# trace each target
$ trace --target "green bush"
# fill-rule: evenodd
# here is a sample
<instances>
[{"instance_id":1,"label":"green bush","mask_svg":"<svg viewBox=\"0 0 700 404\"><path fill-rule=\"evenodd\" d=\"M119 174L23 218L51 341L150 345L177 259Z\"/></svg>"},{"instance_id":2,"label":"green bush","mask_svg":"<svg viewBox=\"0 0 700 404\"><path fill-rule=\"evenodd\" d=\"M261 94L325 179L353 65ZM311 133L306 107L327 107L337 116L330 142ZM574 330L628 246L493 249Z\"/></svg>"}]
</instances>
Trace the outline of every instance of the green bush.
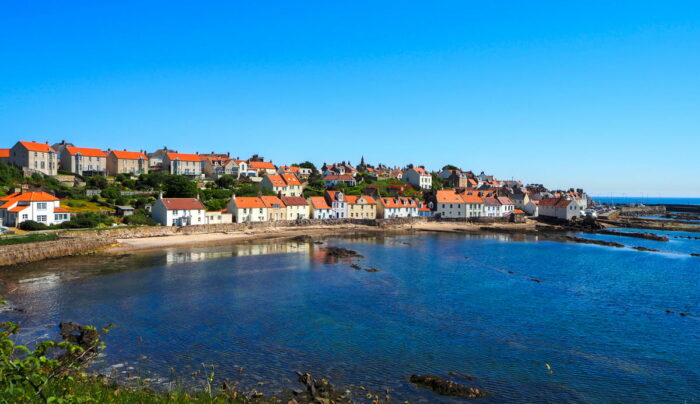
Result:
<instances>
[{"instance_id":1,"label":"green bush","mask_svg":"<svg viewBox=\"0 0 700 404\"><path fill-rule=\"evenodd\" d=\"M80 213L73 216L69 221L61 223L59 226L61 228L91 228L98 227L101 225L110 225L114 223L114 219L110 216L102 213L88 212Z\"/></svg>"},{"instance_id":2,"label":"green bush","mask_svg":"<svg viewBox=\"0 0 700 404\"><path fill-rule=\"evenodd\" d=\"M45 230L50 228L45 224L41 223L31 220L28 220L21 222L18 227L19 229L27 231Z\"/></svg>"},{"instance_id":3,"label":"green bush","mask_svg":"<svg viewBox=\"0 0 700 404\"><path fill-rule=\"evenodd\" d=\"M138 225L155 226L159 224L149 216L143 213L135 213L132 215L124 217L124 223L131 225Z\"/></svg>"},{"instance_id":4,"label":"green bush","mask_svg":"<svg viewBox=\"0 0 700 404\"><path fill-rule=\"evenodd\" d=\"M65 204L70 207L85 207L86 205L85 203L76 201L68 200L70 201L66 201Z\"/></svg>"}]
</instances>

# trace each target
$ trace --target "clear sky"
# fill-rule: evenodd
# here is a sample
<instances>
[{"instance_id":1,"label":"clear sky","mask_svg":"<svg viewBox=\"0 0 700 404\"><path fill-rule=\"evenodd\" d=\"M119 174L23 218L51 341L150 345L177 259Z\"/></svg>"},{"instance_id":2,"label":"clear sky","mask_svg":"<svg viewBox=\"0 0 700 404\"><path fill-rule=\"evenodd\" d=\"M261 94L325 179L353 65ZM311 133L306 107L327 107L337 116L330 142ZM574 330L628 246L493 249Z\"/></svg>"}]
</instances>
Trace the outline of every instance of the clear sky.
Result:
<instances>
[{"instance_id":1,"label":"clear sky","mask_svg":"<svg viewBox=\"0 0 700 404\"><path fill-rule=\"evenodd\" d=\"M447 163L509 179L513 177L554 187L581 186L594 195L700 196L700 1L420 1L126 1L0 1L0 147L9 147L18 139L56 142L65 139L79 146L152 150L165 145L183 152L227 152L245 158L256 152L276 163L358 161L363 154L369 163L423 164L434 170Z\"/></svg>"}]
</instances>

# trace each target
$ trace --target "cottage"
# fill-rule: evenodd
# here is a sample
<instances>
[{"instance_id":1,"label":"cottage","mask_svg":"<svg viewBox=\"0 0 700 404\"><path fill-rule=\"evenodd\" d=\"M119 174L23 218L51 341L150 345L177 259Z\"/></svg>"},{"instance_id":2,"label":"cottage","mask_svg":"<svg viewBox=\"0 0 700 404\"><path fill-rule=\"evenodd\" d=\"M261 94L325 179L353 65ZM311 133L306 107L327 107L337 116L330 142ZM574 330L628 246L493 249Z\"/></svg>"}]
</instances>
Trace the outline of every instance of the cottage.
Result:
<instances>
[{"instance_id":1,"label":"cottage","mask_svg":"<svg viewBox=\"0 0 700 404\"><path fill-rule=\"evenodd\" d=\"M341 183L346 185L350 187L354 187L357 183L354 177L350 175L342 175L330 174L323 177L323 180L326 187L333 187Z\"/></svg>"},{"instance_id":2,"label":"cottage","mask_svg":"<svg viewBox=\"0 0 700 404\"><path fill-rule=\"evenodd\" d=\"M60 164L62 169L82 176L101 175L105 175L107 171L107 154L100 149L79 147L72 147L68 146L61 154Z\"/></svg>"},{"instance_id":3,"label":"cottage","mask_svg":"<svg viewBox=\"0 0 700 404\"><path fill-rule=\"evenodd\" d=\"M264 175L272 175L276 174L277 170L272 162L256 161L249 161L248 166L250 171L254 171L256 176L262 177Z\"/></svg>"},{"instance_id":4,"label":"cottage","mask_svg":"<svg viewBox=\"0 0 700 404\"><path fill-rule=\"evenodd\" d=\"M497 196L496 199L499 203L500 207L499 212L499 216L502 217L506 217L512 214L515 209L514 204L510 199L510 198L503 196Z\"/></svg>"},{"instance_id":5,"label":"cottage","mask_svg":"<svg viewBox=\"0 0 700 404\"><path fill-rule=\"evenodd\" d=\"M163 169L171 174L182 175L190 177L198 177L202 175L201 159L198 154L172 153L167 153L163 160Z\"/></svg>"},{"instance_id":6,"label":"cottage","mask_svg":"<svg viewBox=\"0 0 700 404\"><path fill-rule=\"evenodd\" d=\"M409 168L403 172L403 177L404 181L412 185L418 189L431 189L432 185L432 176L428 174L423 166Z\"/></svg>"},{"instance_id":7,"label":"cottage","mask_svg":"<svg viewBox=\"0 0 700 404\"><path fill-rule=\"evenodd\" d=\"M376 219L377 215L377 203L370 195L345 195L345 199L348 204L348 217L352 219Z\"/></svg>"},{"instance_id":8,"label":"cottage","mask_svg":"<svg viewBox=\"0 0 700 404\"><path fill-rule=\"evenodd\" d=\"M47 225L59 224L66 221L70 220L70 213L66 210L60 207L60 203L59 199L52 195L45 192L17 192L0 198L0 226L15 227L23 222L30 220Z\"/></svg>"},{"instance_id":9,"label":"cottage","mask_svg":"<svg viewBox=\"0 0 700 404\"><path fill-rule=\"evenodd\" d=\"M484 200L479 192L471 190L465 190L465 192L461 194L462 198L465 202L465 217L471 218L480 217L484 214Z\"/></svg>"},{"instance_id":10,"label":"cottage","mask_svg":"<svg viewBox=\"0 0 700 404\"><path fill-rule=\"evenodd\" d=\"M233 213L233 221L237 223L250 222L263 222L268 220L268 208L260 197L237 197L233 194L232 198L227 207L227 211Z\"/></svg>"},{"instance_id":11,"label":"cottage","mask_svg":"<svg viewBox=\"0 0 700 404\"><path fill-rule=\"evenodd\" d=\"M206 224L228 224L233 223L233 215L226 210L220 210L216 211L209 211L205 212L206 218Z\"/></svg>"},{"instance_id":12,"label":"cottage","mask_svg":"<svg viewBox=\"0 0 700 404\"><path fill-rule=\"evenodd\" d=\"M46 143L29 142L25 141L18 141L10 150L9 161L11 165L22 169L25 175L29 175L34 172L52 176L57 175L58 165L57 153L53 148Z\"/></svg>"},{"instance_id":13,"label":"cottage","mask_svg":"<svg viewBox=\"0 0 700 404\"><path fill-rule=\"evenodd\" d=\"M347 201L343 192L334 190L327 190L324 195L327 201L330 205L332 209L332 218L348 218L348 205Z\"/></svg>"},{"instance_id":14,"label":"cottage","mask_svg":"<svg viewBox=\"0 0 700 404\"><path fill-rule=\"evenodd\" d=\"M324 220L333 218L333 210L326 200L326 198L322 196L313 196L308 198L309 203L311 211L311 215L313 219L319 219Z\"/></svg>"},{"instance_id":15,"label":"cottage","mask_svg":"<svg viewBox=\"0 0 700 404\"><path fill-rule=\"evenodd\" d=\"M152 218L163 226L177 226L200 225L206 224L205 207L198 198L165 198L159 197L153 205L151 211Z\"/></svg>"},{"instance_id":16,"label":"cottage","mask_svg":"<svg viewBox=\"0 0 700 404\"><path fill-rule=\"evenodd\" d=\"M268 214L267 221L282 221L287 220L287 211L286 206L280 198L276 196L260 196L260 198L266 206Z\"/></svg>"},{"instance_id":17,"label":"cottage","mask_svg":"<svg viewBox=\"0 0 700 404\"><path fill-rule=\"evenodd\" d=\"M381 197L377 206L377 215L381 218L395 218L418 217L418 205L415 199L405 197Z\"/></svg>"},{"instance_id":18,"label":"cottage","mask_svg":"<svg viewBox=\"0 0 700 404\"><path fill-rule=\"evenodd\" d=\"M565 197L553 198L548 197L540 199L539 204L539 217L545 217L556 218L562 220L569 220L580 217L585 216L585 208L581 210L581 205L576 200Z\"/></svg>"},{"instance_id":19,"label":"cottage","mask_svg":"<svg viewBox=\"0 0 700 404\"><path fill-rule=\"evenodd\" d=\"M129 174L136 175L148 173L149 165L149 158L143 153L123 150L123 151L112 150L107 154L106 163L107 175L115 176L118 174Z\"/></svg>"},{"instance_id":20,"label":"cottage","mask_svg":"<svg viewBox=\"0 0 700 404\"><path fill-rule=\"evenodd\" d=\"M311 214L310 207L308 203L303 197L299 196L284 196L280 198L286 206L287 220L301 220L310 218Z\"/></svg>"},{"instance_id":21,"label":"cottage","mask_svg":"<svg viewBox=\"0 0 700 404\"><path fill-rule=\"evenodd\" d=\"M293 174L284 174L276 175L278 174L268 175L270 174L264 176L261 183L261 187L264 189L270 190L279 195L286 196L302 196L302 185L298 178Z\"/></svg>"}]
</instances>

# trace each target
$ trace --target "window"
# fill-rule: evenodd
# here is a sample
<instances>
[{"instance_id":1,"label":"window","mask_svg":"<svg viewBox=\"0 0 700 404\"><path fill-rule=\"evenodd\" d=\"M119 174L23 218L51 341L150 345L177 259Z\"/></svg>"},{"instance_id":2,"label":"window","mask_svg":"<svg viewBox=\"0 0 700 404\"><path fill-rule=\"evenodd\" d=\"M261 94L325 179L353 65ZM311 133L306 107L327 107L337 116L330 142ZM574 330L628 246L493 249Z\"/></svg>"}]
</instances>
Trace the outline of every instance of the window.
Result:
<instances>
[{"instance_id":1,"label":"window","mask_svg":"<svg viewBox=\"0 0 700 404\"><path fill-rule=\"evenodd\" d=\"M46 222L47 220L47 216L45 215L38 215L37 217L37 221L40 222Z\"/></svg>"},{"instance_id":2,"label":"window","mask_svg":"<svg viewBox=\"0 0 700 404\"><path fill-rule=\"evenodd\" d=\"M40 210L46 210L47 206L46 202L39 202L37 205L37 209Z\"/></svg>"},{"instance_id":3,"label":"window","mask_svg":"<svg viewBox=\"0 0 700 404\"><path fill-rule=\"evenodd\" d=\"M23 221L24 220L28 219L28 214L23 214L22 217Z\"/></svg>"}]
</instances>

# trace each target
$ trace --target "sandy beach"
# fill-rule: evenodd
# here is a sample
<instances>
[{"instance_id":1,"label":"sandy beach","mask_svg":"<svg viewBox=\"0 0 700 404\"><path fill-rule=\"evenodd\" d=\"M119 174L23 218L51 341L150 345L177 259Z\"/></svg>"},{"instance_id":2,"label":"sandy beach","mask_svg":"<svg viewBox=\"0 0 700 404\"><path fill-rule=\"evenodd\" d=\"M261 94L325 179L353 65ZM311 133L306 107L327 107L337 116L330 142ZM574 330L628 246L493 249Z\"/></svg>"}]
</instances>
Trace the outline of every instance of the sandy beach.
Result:
<instances>
[{"instance_id":1,"label":"sandy beach","mask_svg":"<svg viewBox=\"0 0 700 404\"><path fill-rule=\"evenodd\" d=\"M511 231L530 231L535 230L535 222L529 221L525 223L497 223L493 224L448 222L432 222L389 226L383 227L356 225L335 225L300 227L284 227L258 228L237 232L178 235L117 239L117 244L106 249L106 253L123 253L131 251L190 246L196 246L233 243L267 239L281 239L302 236L321 237L344 234L377 232L388 233L429 232L449 232L453 233L468 232L480 232L482 227L486 227Z\"/></svg>"}]
</instances>

